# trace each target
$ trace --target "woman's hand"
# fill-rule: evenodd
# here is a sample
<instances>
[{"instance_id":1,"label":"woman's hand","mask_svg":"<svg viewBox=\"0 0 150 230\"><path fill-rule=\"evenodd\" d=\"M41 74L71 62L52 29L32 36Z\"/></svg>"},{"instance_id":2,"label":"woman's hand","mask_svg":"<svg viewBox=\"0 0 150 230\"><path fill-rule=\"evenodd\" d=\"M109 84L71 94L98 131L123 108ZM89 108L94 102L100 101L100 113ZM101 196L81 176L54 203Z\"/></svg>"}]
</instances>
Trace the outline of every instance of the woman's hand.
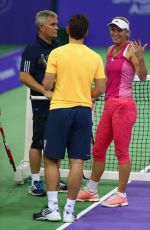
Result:
<instances>
[{"instance_id":1,"label":"woman's hand","mask_svg":"<svg viewBox=\"0 0 150 230\"><path fill-rule=\"evenodd\" d=\"M139 61L144 59L144 54L143 56L144 52L144 51L146 47L148 44L149 43L147 43L142 46L141 42L139 39L138 42L135 40L133 41L131 41L130 44L133 48L135 54Z\"/></svg>"}]
</instances>

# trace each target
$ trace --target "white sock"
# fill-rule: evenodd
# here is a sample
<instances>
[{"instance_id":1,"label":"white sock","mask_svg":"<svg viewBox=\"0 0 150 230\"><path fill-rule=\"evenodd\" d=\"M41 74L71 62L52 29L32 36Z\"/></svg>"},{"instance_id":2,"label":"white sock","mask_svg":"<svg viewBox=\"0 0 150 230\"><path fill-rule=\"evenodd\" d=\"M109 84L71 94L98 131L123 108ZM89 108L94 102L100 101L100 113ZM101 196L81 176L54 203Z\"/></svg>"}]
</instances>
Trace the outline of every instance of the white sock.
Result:
<instances>
[{"instance_id":1,"label":"white sock","mask_svg":"<svg viewBox=\"0 0 150 230\"><path fill-rule=\"evenodd\" d=\"M52 210L58 209L58 191L47 191L48 203L48 207Z\"/></svg>"},{"instance_id":2,"label":"white sock","mask_svg":"<svg viewBox=\"0 0 150 230\"><path fill-rule=\"evenodd\" d=\"M94 182L94 181L90 179L87 184L87 190L92 193L97 193L97 189L98 185L99 182Z\"/></svg>"},{"instance_id":3,"label":"white sock","mask_svg":"<svg viewBox=\"0 0 150 230\"><path fill-rule=\"evenodd\" d=\"M72 200L67 198L67 200L66 204L64 208L66 211L68 209L72 211L73 212L74 211L74 207L76 200Z\"/></svg>"},{"instance_id":4,"label":"white sock","mask_svg":"<svg viewBox=\"0 0 150 230\"><path fill-rule=\"evenodd\" d=\"M128 197L127 196L126 193L122 193L118 191L118 193L117 191L118 195L124 198Z\"/></svg>"},{"instance_id":5,"label":"white sock","mask_svg":"<svg viewBox=\"0 0 150 230\"><path fill-rule=\"evenodd\" d=\"M33 183L35 181L40 181L40 174L38 173L36 174L31 174L32 182Z\"/></svg>"}]
</instances>

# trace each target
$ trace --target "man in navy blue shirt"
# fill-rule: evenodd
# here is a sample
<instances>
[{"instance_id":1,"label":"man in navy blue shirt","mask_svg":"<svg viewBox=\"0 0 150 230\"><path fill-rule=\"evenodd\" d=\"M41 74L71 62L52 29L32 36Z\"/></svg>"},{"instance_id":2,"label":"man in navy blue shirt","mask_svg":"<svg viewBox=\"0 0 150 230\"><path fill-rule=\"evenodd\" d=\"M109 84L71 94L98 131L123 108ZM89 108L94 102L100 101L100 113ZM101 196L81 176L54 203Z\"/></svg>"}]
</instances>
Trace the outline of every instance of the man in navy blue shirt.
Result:
<instances>
[{"instance_id":1,"label":"man in navy blue shirt","mask_svg":"<svg viewBox=\"0 0 150 230\"><path fill-rule=\"evenodd\" d=\"M52 91L47 91L43 88L42 83L44 77L46 66L47 61L49 53L55 48L59 46L58 40L56 40L58 28L58 23L57 14L52 11L45 10L37 13L36 16L35 22L37 29L37 35L35 41L31 45L26 47L22 55L22 58L20 70L20 79L24 84L30 88L31 96L45 96L50 99L52 95ZM48 100L31 100L33 115L33 131L32 142L31 147L29 153L29 157L31 172L31 177L32 179L31 184L29 187L29 193L33 195L40 196L46 195L45 188L40 178L40 173L39 175L41 165L43 144L44 140L44 130L45 124L48 114L50 104ZM59 189L64 191L68 190L66 184L62 181L60 181Z\"/></svg>"}]
</instances>

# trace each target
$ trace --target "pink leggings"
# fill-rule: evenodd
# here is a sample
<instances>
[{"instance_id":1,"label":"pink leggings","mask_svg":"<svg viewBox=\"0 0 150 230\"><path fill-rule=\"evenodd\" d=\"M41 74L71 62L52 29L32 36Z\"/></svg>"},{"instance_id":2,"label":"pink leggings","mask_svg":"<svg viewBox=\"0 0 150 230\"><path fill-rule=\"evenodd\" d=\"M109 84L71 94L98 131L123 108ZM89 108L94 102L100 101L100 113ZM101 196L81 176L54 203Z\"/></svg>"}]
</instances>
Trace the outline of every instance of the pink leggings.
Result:
<instances>
[{"instance_id":1,"label":"pink leggings","mask_svg":"<svg viewBox=\"0 0 150 230\"><path fill-rule=\"evenodd\" d=\"M106 152L113 139L114 141L115 149L115 153L119 164L123 164L130 163L129 149L130 139L131 141L132 128L136 120L137 115L137 111L136 104L133 99L134 98L129 97L131 98L110 98L105 101L104 110L97 128L96 133L95 143L93 149L93 156L95 161L105 161L106 159Z\"/></svg>"}]
</instances>

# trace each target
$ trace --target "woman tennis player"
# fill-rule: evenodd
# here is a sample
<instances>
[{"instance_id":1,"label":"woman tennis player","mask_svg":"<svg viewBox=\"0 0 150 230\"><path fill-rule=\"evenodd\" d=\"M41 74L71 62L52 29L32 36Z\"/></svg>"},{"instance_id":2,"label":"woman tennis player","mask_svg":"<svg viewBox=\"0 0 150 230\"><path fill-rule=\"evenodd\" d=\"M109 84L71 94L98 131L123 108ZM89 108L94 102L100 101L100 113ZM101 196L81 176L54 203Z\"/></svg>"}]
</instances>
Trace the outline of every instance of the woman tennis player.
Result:
<instances>
[{"instance_id":1,"label":"woman tennis player","mask_svg":"<svg viewBox=\"0 0 150 230\"><path fill-rule=\"evenodd\" d=\"M128 40L130 32L129 23L127 19L123 17L115 17L108 25L111 38L114 44L108 48L107 53L106 70L107 82L106 86L104 110L97 129L95 143L93 149L93 158L94 158L91 177L84 191L79 192L77 200L99 201L99 197L97 191L98 183L103 173L105 168L106 152L111 142L114 141L115 149L115 153L118 161L119 173L119 183L117 192L107 199L102 202L101 205L109 207L124 206L128 205L126 190L130 172L130 165L129 146L132 132L132 128L136 120L137 112L136 104L132 96L132 84L136 72L141 81L146 80L147 76L147 70L144 61L144 50L147 45L148 44L142 45L140 41L130 41Z\"/></svg>"}]
</instances>

